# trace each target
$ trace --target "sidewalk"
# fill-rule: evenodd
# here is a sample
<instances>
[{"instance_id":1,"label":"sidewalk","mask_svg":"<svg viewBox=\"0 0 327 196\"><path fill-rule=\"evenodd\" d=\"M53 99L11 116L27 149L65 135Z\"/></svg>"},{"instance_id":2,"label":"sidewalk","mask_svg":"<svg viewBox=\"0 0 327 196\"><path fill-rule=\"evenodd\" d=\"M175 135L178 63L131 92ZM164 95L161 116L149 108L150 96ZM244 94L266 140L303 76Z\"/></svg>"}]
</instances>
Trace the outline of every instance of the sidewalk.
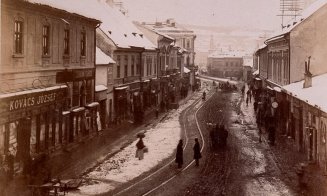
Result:
<instances>
[{"instance_id":1,"label":"sidewalk","mask_svg":"<svg viewBox=\"0 0 327 196\"><path fill-rule=\"evenodd\" d=\"M298 176L296 172L299 164L303 162L306 166L304 177L304 181L307 185L307 189L305 191L305 195L309 195L320 196L327 195L327 178L324 171L316 165L308 163L306 156L302 153L296 150L294 140L282 135L276 133L275 146L269 146L276 163L280 170L284 180L292 187L300 193L301 191L298 185ZM257 130L256 120L255 113L253 107L253 101L246 106L245 100L246 100L246 92L241 105L241 109L244 116L245 121L244 123L251 125ZM268 145L268 135L267 131L263 127L262 132L262 136L263 140L262 142ZM247 86L245 91L247 92Z\"/></svg>"},{"instance_id":2,"label":"sidewalk","mask_svg":"<svg viewBox=\"0 0 327 196\"><path fill-rule=\"evenodd\" d=\"M69 179L74 178L78 178L94 168L105 160L114 155L129 144L136 140L136 135L138 132L156 124L166 118L166 117L171 110L163 113L159 113L159 117L155 119L155 112L153 111L149 113L145 116L143 124L139 125L135 125L129 122L122 123L121 125L113 125L107 129L99 132L99 134L92 136L83 141L72 144L68 150L62 150L52 156L42 165L38 166L38 173L33 184L39 184L45 176L44 169L47 171L51 171L51 178ZM29 179L19 175L7 186L7 192L9 196L14 195L29 195L29 191L26 185L31 184ZM179 101L180 105L186 102L188 99L192 98L192 91L189 91L188 97Z\"/></svg>"}]
</instances>

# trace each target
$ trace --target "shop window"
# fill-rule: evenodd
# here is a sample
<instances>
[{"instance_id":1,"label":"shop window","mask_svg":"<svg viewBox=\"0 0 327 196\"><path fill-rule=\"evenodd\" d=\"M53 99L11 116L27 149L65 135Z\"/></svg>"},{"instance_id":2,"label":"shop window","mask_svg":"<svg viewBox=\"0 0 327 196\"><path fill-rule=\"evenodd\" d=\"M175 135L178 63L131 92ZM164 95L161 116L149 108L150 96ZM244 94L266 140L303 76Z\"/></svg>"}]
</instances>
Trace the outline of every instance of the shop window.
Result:
<instances>
[{"instance_id":1,"label":"shop window","mask_svg":"<svg viewBox=\"0 0 327 196\"><path fill-rule=\"evenodd\" d=\"M14 34L14 50L15 54L23 54L23 21L15 21Z\"/></svg>"},{"instance_id":2,"label":"shop window","mask_svg":"<svg viewBox=\"0 0 327 196\"><path fill-rule=\"evenodd\" d=\"M80 102L79 104L79 98L80 94L79 90L80 90L79 86L79 82L73 82L73 91L72 102L72 106L79 106Z\"/></svg>"},{"instance_id":3,"label":"shop window","mask_svg":"<svg viewBox=\"0 0 327 196\"><path fill-rule=\"evenodd\" d=\"M81 32L81 56L84 56L82 57L86 56L86 32Z\"/></svg>"},{"instance_id":4,"label":"shop window","mask_svg":"<svg viewBox=\"0 0 327 196\"><path fill-rule=\"evenodd\" d=\"M86 83L86 102L89 103L92 101L92 80L87 80Z\"/></svg>"},{"instance_id":5,"label":"shop window","mask_svg":"<svg viewBox=\"0 0 327 196\"><path fill-rule=\"evenodd\" d=\"M45 25L43 26L42 35L42 54L45 55L49 55L50 53L49 49L50 39L50 27L49 25Z\"/></svg>"},{"instance_id":6,"label":"shop window","mask_svg":"<svg viewBox=\"0 0 327 196\"><path fill-rule=\"evenodd\" d=\"M69 55L70 53L70 33L69 29L65 29L64 32L64 55Z\"/></svg>"}]
</instances>

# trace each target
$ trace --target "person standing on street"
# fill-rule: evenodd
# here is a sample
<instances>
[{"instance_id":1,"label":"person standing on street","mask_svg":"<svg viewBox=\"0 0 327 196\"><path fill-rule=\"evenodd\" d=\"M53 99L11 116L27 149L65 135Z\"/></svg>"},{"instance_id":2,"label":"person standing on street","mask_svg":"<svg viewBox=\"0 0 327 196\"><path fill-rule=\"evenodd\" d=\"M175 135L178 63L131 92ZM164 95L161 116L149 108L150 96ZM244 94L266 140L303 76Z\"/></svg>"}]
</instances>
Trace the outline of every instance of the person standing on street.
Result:
<instances>
[{"instance_id":1,"label":"person standing on street","mask_svg":"<svg viewBox=\"0 0 327 196\"><path fill-rule=\"evenodd\" d=\"M200 149L200 145L198 141L198 138L195 138L195 143L193 148L194 154L194 158L196 162L196 166L199 166L199 160L202 156L201 155Z\"/></svg>"},{"instance_id":2,"label":"person standing on street","mask_svg":"<svg viewBox=\"0 0 327 196\"><path fill-rule=\"evenodd\" d=\"M184 140L180 139L178 144L177 146L176 157L175 161L178 165L178 168L181 168L183 164L183 141Z\"/></svg>"},{"instance_id":3,"label":"person standing on street","mask_svg":"<svg viewBox=\"0 0 327 196\"><path fill-rule=\"evenodd\" d=\"M140 159L138 160L142 160L144 157L144 151L143 149L145 146L143 142L142 137L140 137L140 138L136 145L137 148L136 153L136 157Z\"/></svg>"}]
</instances>

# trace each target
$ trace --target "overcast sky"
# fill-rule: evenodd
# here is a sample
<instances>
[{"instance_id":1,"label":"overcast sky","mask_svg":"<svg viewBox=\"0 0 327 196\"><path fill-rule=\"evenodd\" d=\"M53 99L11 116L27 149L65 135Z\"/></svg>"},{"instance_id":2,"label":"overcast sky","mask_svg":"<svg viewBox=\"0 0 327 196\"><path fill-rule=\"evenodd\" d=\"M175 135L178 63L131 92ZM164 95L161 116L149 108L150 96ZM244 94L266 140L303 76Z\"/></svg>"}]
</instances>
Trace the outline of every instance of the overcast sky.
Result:
<instances>
[{"instance_id":1,"label":"overcast sky","mask_svg":"<svg viewBox=\"0 0 327 196\"><path fill-rule=\"evenodd\" d=\"M170 18L175 18L177 23L202 25L211 26L245 26L251 28L258 27L262 29L266 29L268 30L280 28L281 19L277 16L279 13L279 0L123 0L125 9L128 9L128 15L132 20L143 21L161 21Z\"/></svg>"}]
</instances>

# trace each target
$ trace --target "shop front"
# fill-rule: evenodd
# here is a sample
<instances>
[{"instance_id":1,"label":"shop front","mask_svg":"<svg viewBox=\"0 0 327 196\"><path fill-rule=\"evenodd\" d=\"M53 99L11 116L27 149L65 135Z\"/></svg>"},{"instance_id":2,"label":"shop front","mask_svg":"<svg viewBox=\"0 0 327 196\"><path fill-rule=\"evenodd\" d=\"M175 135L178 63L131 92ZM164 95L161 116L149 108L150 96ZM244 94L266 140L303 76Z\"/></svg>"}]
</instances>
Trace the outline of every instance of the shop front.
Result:
<instances>
[{"instance_id":1,"label":"shop front","mask_svg":"<svg viewBox=\"0 0 327 196\"><path fill-rule=\"evenodd\" d=\"M10 152L15 155L16 160L24 163L34 156L36 156L42 153L48 153L55 149L59 145L67 138L63 124L64 119L62 113L65 105L67 92L67 85L61 85L42 89L36 89L1 95L0 100L1 105L0 110L0 137L4 138L1 146L0 147L2 155Z\"/></svg>"},{"instance_id":2,"label":"shop front","mask_svg":"<svg viewBox=\"0 0 327 196\"><path fill-rule=\"evenodd\" d=\"M115 120L116 124L120 124L122 120L124 120L127 114L128 107L127 104L127 86L122 86L124 87L115 87L114 90L114 104L115 116Z\"/></svg>"}]
</instances>

